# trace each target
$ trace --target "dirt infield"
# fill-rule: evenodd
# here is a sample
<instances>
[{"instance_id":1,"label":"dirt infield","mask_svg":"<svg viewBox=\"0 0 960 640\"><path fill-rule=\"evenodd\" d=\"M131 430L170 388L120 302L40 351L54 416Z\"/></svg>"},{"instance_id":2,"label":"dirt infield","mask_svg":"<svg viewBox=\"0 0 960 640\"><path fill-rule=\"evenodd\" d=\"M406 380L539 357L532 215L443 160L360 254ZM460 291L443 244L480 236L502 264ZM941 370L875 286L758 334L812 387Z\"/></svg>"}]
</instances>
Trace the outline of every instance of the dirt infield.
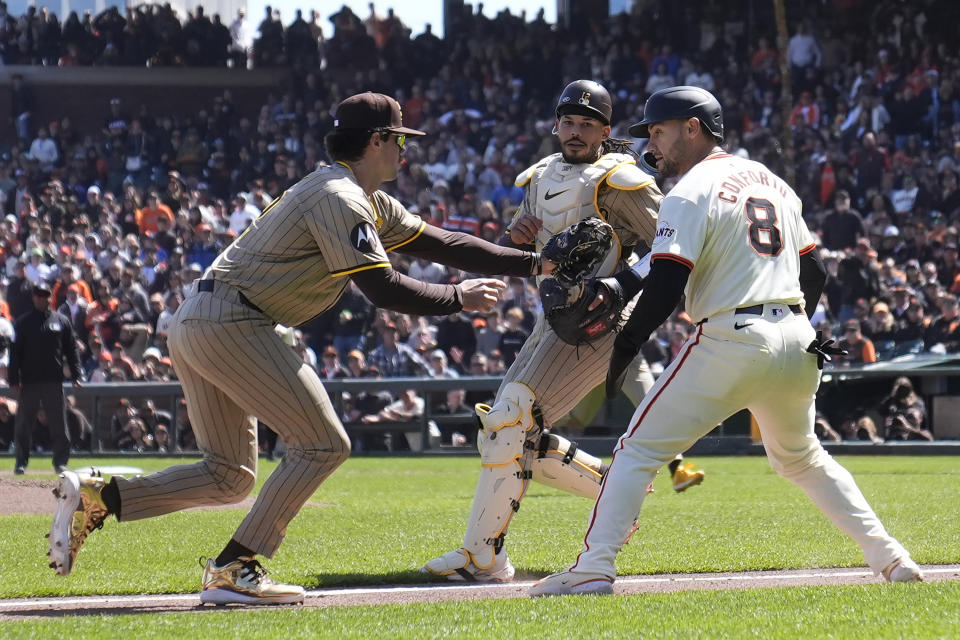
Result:
<instances>
[{"instance_id":1,"label":"dirt infield","mask_svg":"<svg viewBox=\"0 0 960 640\"><path fill-rule=\"evenodd\" d=\"M52 492L56 482L48 480L40 480L41 473L37 472L38 479L31 478L32 473L28 471L24 476L15 476L9 473L0 475L0 515L29 514L52 514L55 502ZM254 501L254 497L247 497L241 502L228 505L205 507L196 507L196 509L236 509L249 510ZM305 506L314 507L324 507L328 504L310 501ZM48 471L43 477L49 477Z\"/></svg>"},{"instance_id":2,"label":"dirt infield","mask_svg":"<svg viewBox=\"0 0 960 640\"><path fill-rule=\"evenodd\" d=\"M785 570L733 573L681 574L618 577L615 585L615 594L666 593L693 590L729 590L791 586L833 586L875 584L883 581L865 569L839 569ZM222 607L200 605L198 594L107 596L70 597L23 600L0 600L0 621L72 616L125 615L149 613L222 611ZM305 607L316 608L391 604L432 603L452 601L523 598L533 581L524 581L507 584L493 585L409 585L311 590L307 592ZM927 582L960 581L960 565L927 565L923 568ZM232 608L248 609L250 607L237 606Z\"/></svg>"}]
</instances>

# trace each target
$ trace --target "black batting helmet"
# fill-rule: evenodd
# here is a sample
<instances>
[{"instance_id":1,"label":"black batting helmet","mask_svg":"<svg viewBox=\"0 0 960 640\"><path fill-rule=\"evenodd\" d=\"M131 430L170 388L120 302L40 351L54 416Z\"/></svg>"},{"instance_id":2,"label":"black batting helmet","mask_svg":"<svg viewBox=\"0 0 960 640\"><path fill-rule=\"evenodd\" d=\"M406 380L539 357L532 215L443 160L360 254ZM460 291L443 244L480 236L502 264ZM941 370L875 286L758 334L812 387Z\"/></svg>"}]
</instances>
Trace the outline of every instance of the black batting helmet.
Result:
<instances>
[{"instance_id":1,"label":"black batting helmet","mask_svg":"<svg viewBox=\"0 0 960 640\"><path fill-rule=\"evenodd\" d=\"M560 96L556 109L557 118L570 114L582 115L598 119L605 125L609 125L612 114L612 102L608 91L600 84L591 80L577 80L567 85Z\"/></svg>"},{"instance_id":2,"label":"black batting helmet","mask_svg":"<svg viewBox=\"0 0 960 640\"><path fill-rule=\"evenodd\" d=\"M677 119L697 118L701 123L719 142L723 142L724 134L722 109L716 98L709 92L701 88L692 86L675 86L659 90L652 94L646 103L643 120L629 127L630 136L640 138L649 138L648 126L660 122Z\"/></svg>"}]
</instances>

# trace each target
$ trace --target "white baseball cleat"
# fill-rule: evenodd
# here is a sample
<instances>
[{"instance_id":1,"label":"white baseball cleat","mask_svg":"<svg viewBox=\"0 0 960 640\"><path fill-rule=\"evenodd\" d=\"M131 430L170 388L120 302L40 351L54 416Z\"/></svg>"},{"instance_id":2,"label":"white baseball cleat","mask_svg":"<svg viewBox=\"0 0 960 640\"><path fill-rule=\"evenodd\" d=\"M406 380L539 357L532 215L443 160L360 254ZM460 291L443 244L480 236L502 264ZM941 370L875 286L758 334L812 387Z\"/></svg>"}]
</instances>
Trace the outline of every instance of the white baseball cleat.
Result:
<instances>
[{"instance_id":1,"label":"white baseball cleat","mask_svg":"<svg viewBox=\"0 0 960 640\"><path fill-rule=\"evenodd\" d=\"M600 574L565 571L547 576L536 583L529 589L528 595L532 597L563 595L582 595L597 594L608 595L613 594L613 578Z\"/></svg>"},{"instance_id":2,"label":"white baseball cleat","mask_svg":"<svg viewBox=\"0 0 960 640\"><path fill-rule=\"evenodd\" d=\"M65 470L59 475L57 487L53 491L56 501L53 520L49 535L49 548L50 566L62 577L70 574L74 566L76 558L88 535L93 531L102 527L105 519L109 514L100 495L104 482L98 471L92 468L88 471L76 472Z\"/></svg>"},{"instance_id":3,"label":"white baseball cleat","mask_svg":"<svg viewBox=\"0 0 960 640\"><path fill-rule=\"evenodd\" d=\"M509 582L513 580L515 574L515 570L505 551L495 554L493 564L487 568L482 568L476 565L472 556L465 549L461 548L445 554L428 562L420 569L421 573L443 577L447 580L457 582Z\"/></svg>"},{"instance_id":4,"label":"white baseball cleat","mask_svg":"<svg viewBox=\"0 0 960 640\"><path fill-rule=\"evenodd\" d=\"M910 557L899 560L892 564L886 569L882 573L887 582L895 583L912 582L922 582L923 578L922 573L919 567Z\"/></svg>"}]
</instances>

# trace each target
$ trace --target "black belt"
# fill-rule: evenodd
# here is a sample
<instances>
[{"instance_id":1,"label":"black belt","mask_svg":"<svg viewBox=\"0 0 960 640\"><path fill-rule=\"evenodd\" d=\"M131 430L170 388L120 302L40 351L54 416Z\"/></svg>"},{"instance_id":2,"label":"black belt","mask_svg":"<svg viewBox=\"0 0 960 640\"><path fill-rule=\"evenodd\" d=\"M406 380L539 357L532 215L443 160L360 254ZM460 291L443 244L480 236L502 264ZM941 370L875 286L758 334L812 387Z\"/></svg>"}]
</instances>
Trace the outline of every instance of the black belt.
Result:
<instances>
[{"instance_id":1,"label":"black belt","mask_svg":"<svg viewBox=\"0 0 960 640\"><path fill-rule=\"evenodd\" d=\"M205 292L212 293L214 290L215 279L207 279L202 279L198 281L198 292ZM237 292L239 301L245 306L260 313L264 312L256 305L249 300L243 293L238 290Z\"/></svg>"},{"instance_id":2,"label":"black belt","mask_svg":"<svg viewBox=\"0 0 960 640\"><path fill-rule=\"evenodd\" d=\"M759 315L763 315L764 309L763 303L735 309L735 314ZM792 304L787 306L793 313L799 315L803 313L801 306L797 304Z\"/></svg>"}]
</instances>

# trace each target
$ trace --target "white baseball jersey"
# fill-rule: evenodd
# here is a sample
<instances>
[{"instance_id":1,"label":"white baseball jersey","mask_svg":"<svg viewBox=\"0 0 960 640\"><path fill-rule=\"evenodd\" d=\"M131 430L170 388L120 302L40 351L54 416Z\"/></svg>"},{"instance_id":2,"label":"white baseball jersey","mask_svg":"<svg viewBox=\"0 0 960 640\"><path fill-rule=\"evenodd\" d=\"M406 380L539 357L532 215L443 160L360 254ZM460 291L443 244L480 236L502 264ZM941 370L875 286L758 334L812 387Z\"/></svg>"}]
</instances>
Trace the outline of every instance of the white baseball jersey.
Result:
<instances>
[{"instance_id":1,"label":"white baseball jersey","mask_svg":"<svg viewBox=\"0 0 960 640\"><path fill-rule=\"evenodd\" d=\"M770 302L798 304L804 300L799 283L799 255L813 250L814 242L801 216L802 202L790 187L761 164L722 152L715 152L686 173L664 199L660 209L658 226L651 253L651 261L670 259L687 265L692 272L685 289L687 311L693 319L708 318L722 311Z\"/></svg>"}]
</instances>

